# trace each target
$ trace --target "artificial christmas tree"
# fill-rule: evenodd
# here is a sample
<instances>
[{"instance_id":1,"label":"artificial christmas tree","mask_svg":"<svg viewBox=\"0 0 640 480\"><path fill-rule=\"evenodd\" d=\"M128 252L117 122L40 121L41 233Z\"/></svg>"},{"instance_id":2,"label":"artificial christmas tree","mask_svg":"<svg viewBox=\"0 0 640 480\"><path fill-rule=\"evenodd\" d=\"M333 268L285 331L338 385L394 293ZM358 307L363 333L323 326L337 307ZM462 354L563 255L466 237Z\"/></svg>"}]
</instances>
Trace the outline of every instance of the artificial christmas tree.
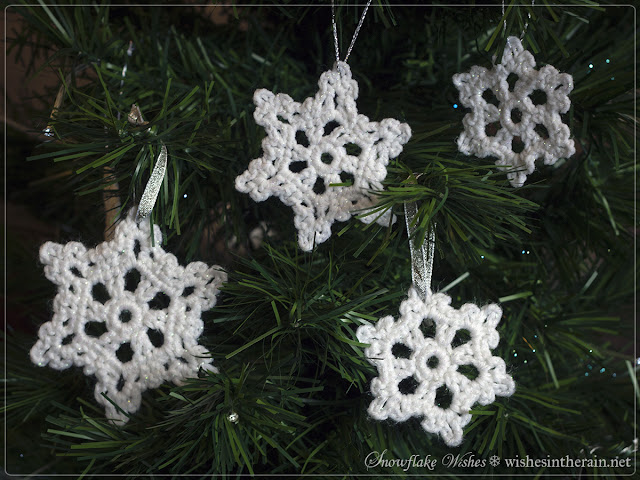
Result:
<instances>
[{"instance_id":1,"label":"artificial christmas tree","mask_svg":"<svg viewBox=\"0 0 640 480\"><path fill-rule=\"evenodd\" d=\"M636 448L635 274L634 9L592 2L401 7L377 0L370 7L346 67L358 85L356 113L365 112L371 124L393 118L401 139L386 160L385 174L361 184L377 215L387 210L400 220L407 205L418 205L409 222L360 222L360 206L337 218L322 242L300 245L291 209L274 197L257 203L235 186L254 159L278 157L265 129L254 118L254 91L290 95L286 115L318 92L318 79L336 71L331 3L306 6L262 2L239 6L58 6L51 4L11 6L5 14L22 22L7 32L9 57L25 67L28 79L53 71L56 81L40 96L40 108L25 112L12 94L7 95L6 417L6 471L12 474L210 475L215 474L435 474L465 478L471 475L628 475L634 473ZM142 196L150 177L161 181L144 228L159 225L158 248L176 255L176 265L219 265L227 273L214 302L203 302L198 353L218 369L193 369L183 384L150 385L126 423L113 422L94 398L95 380L74 366L61 371L35 366L28 357L42 327L56 314L56 288L44 276L37 252L42 243L97 245L109 241ZM483 386L452 437L422 426L437 409L424 405L402 419L369 415L368 409L378 394L375 340L369 333L394 317L417 281L411 274L428 235L436 244L426 263L433 262L433 298L450 298L445 317L487 314L491 328L466 342L506 368L493 377L477 368ZM453 80L455 74L499 68L510 37L534 56L537 71L555 69L572 77L568 108L558 110L564 140L574 142L547 163L513 162L516 173L495 166L499 158L479 157L465 134L465 116L472 113ZM336 3L337 45L345 52L366 6ZM353 163L370 146L339 146L340 159ZM471 388L458 372L442 367L445 384ZM323 141L325 124L305 136L310 148ZM396 361L424 349L426 333L411 354L389 345ZM162 146L167 148L166 173L153 175ZM350 187L334 171L324 190ZM295 153L307 148L292 127ZM348 128L334 126L334 131L353 144ZM447 318L434 318L436 333ZM484 135L501 138L486 125ZM453 344L442 355L457 355Z\"/></svg>"}]
</instances>

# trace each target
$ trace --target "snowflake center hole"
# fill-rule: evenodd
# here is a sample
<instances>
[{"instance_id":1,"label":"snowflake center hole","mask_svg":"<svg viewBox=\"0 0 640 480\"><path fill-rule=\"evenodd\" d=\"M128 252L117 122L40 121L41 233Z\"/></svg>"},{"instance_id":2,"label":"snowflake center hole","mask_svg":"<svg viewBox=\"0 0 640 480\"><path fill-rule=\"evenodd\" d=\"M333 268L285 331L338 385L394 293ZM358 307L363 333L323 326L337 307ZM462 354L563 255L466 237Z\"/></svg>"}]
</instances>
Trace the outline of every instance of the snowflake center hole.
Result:
<instances>
[{"instance_id":1,"label":"snowflake center hole","mask_svg":"<svg viewBox=\"0 0 640 480\"><path fill-rule=\"evenodd\" d=\"M119 319L121 323L127 323L131 320L132 316L132 315L131 311L125 309L121 311L119 315Z\"/></svg>"},{"instance_id":2,"label":"snowflake center hole","mask_svg":"<svg viewBox=\"0 0 640 480\"><path fill-rule=\"evenodd\" d=\"M332 163L334 158L330 153L325 152L323 153L322 153L320 158L323 163L329 165Z\"/></svg>"},{"instance_id":3,"label":"snowflake center hole","mask_svg":"<svg viewBox=\"0 0 640 480\"><path fill-rule=\"evenodd\" d=\"M419 385L416 379L412 376L405 378L401 381L400 381L398 385L398 389L402 394L407 395L414 394L417 389Z\"/></svg>"},{"instance_id":4,"label":"snowflake center hole","mask_svg":"<svg viewBox=\"0 0 640 480\"><path fill-rule=\"evenodd\" d=\"M428 367L432 369L433 369L437 368L440 362L439 358L436 356L431 356L426 362Z\"/></svg>"},{"instance_id":5,"label":"snowflake center hole","mask_svg":"<svg viewBox=\"0 0 640 480\"><path fill-rule=\"evenodd\" d=\"M393 356L397 358L401 358L408 359L413 351L411 348L402 343L395 343L392 347L391 351Z\"/></svg>"}]
</instances>

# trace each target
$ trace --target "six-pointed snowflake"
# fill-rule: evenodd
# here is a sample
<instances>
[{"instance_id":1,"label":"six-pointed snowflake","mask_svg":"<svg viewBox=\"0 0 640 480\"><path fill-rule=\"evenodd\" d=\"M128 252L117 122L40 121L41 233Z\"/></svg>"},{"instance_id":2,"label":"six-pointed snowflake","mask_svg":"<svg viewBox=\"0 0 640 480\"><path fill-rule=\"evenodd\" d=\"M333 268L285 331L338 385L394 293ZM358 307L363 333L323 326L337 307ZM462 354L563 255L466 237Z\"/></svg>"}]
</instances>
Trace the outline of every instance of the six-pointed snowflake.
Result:
<instances>
[{"instance_id":1,"label":"six-pointed snowflake","mask_svg":"<svg viewBox=\"0 0 640 480\"><path fill-rule=\"evenodd\" d=\"M480 66L473 66L469 73L453 75L453 82L460 92L460 100L463 106L473 109L463 119L464 131L457 140L459 150L464 154L482 157L492 156L497 158L496 164L507 170L507 174L513 186L522 186L528 174L534 173L536 159L543 159L544 164L554 164L558 159L570 157L576 152L568 126L563 123L560 114L566 113L570 107L568 95L573 88L572 76L559 72L549 64L537 70L533 55L525 50L517 37L509 37L501 62L490 71Z\"/></svg>"},{"instance_id":2,"label":"six-pointed snowflake","mask_svg":"<svg viewBox=\"0 0 640 480\"><path fill-rule=\"evenodd\" d=\"M380 319L374 326L366 325L357 328L359 342L371 344L364 352L368 359L378 370L379 376L372 381L371 390L374 398L367 411L377 420L391 419L402 422L413 416L423 416L421 425L427 432L439 434L449 446L460 445L463 437L463 428L471 419L470 409L477 402L486 405L495 401L495 395L510 396L515 390L515 384L507 373L504 361L490 353L499 343L499 335L496 329L502 313L495 303L481 308L473 304L465 304L458 310L450 306L451 298L443 293L429 293L426 299L421 299L413 286L400 308L401 317L396 322L391 315Z\"/></svg>"},{"instance_id":3,"label":"six-pointed snowflake","mask_svg":"<svg viewBox=\"0 0 640 480\"><path fill-rule=\"evenodd\" d=\"M380 191L387 172L386 167L390 159L399 155L411 135L409 126L394 119L385 119L380 122L372 122L357 111L358 84L352 78L349 66L343 62L338 62L335 69L322 74L318 83L319 89L315 97L306 99L302 104L294 101L290 96L281 93L276 95L265 89L257 90L254 95L255 110L254 117L257 123L265 128L267 135L262 142L263 156L252 161L247 170L236 178L236 190L250 194L255 201L263 201L273 195L292 208L300 247L308 251L331 236L331 225L336 221L346 221L356 212L371 211L377 202L371 191ZM391 214L387 211L382 215L376 213L361 217L362 222L369 223L375 220L384 225L389 223Z\"/></svg>"},{"instance_id":4,"label":"six-pointed snowflake","mask_svg":"<svg viewBox=\"0 0 640 480\"><path fill-rule=\"evenodd\" d=\"M133 413L140 407L142 391L160 386L165 380L180 384L185 378L196 376L200 367L216 372L205 348L196 341L204 329L200 314L214 306L219 287L227 278L218 266L209 267L201 262L193 262L184 267L178 264L176 257L166 252L158 245L161 241L161 230L154 225L155 246L151 246L149 221L136 225L133 211L117 225L114 239L87 250L81 243L71 242L64 245L47 241L40 249L40 258L47 278L59 287L54 302L53 319L40 327L38 340L31 350L31 359L35 364L61 370L73 365L81 367L86 375L95 375L97 382L94 392L96 400L105 407L108 418L125 422L129 419L103 397L103 393L125 412Z\"/></svg>"}]
</instances>

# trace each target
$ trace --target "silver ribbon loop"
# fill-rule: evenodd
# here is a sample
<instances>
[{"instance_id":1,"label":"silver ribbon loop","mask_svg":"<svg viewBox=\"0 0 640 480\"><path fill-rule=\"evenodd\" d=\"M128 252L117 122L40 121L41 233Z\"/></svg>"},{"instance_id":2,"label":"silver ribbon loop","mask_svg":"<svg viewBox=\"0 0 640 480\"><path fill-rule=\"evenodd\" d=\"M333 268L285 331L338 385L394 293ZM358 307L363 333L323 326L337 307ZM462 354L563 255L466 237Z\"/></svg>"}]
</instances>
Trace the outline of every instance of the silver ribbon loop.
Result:
<instances>
[{"instance_id":1,"label":"silver ribbon loop","mask_svg":"<svg viewBox=\"0 0 640 480\"><path fill-rule=\"evenodd\" d=\"M163 143L153 170L144 191L137 210L136 221L138 223L147 217L151 212L154 206L165 175L168 155L166 147Z\"/></svg>"},{"instance_id":2,"label":"silver ribbon loop","mask_svg":"<svg viewBox=\"0 0 640 480\"><path fill-rule=\"evenodd\" d=\"M520 40L523 40L525 34L527 30L529 25L529 21L531 20L531 12L527 12L527 19L525 22L524 27L522 31L520 36ZM535 5L535 0L532 0L531 7L533 8Z\"/></svg>"},{"instance_id":3,"label":"silver ribbon loop","mask_svg":"<svg viewBox=\"0 0 640 480\"><path fill-rule=\"evenodd\" d=\"M412 282L421 297L424 298L431 292L431 282L433 267L433 260L435 244L435 227L430 228L428 236L424 241L418 250L415 246L415 232L417 228L415 220L418 210L417 204L414 202L404 204L405 218L408 232L412 269Z\"/></svg>"},{"instance_id":4,"label":"silver ribbon loop","mask_svg":"<svg viewBox=\"0 0 640 480\"><path fill-rule=\"evenodd\" d=\"M344 61L346 63L349 57L363 23L367 12L369 7L371 3L371 0L368 0L364 10L354 33L350 46L348 48ZM334 43L336 55L336 63L340 63L339 52L337 30L335 15L335 0L332 0L332 25L333 29Z\"/></svg>"}]
</instances>

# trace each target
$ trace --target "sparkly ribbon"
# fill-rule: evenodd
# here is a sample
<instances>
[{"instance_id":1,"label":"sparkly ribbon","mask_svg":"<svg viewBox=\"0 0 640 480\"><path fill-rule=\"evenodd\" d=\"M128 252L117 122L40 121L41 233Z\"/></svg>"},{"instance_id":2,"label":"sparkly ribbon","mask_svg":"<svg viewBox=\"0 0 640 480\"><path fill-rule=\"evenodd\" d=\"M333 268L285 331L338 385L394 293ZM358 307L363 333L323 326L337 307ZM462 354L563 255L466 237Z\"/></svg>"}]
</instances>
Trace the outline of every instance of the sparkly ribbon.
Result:
<instances>
[{"instance_id":1,"label":"sparkly ribbon","mask_svg":"<svg viewBox=\"0 0 640 480\"><path fill-rule=\"evenodd\" d=\"M412 269L412 282L421 297L424 298L431 292L431 281L433 266L433 261L435 242L435 228L430 228L428 236L424 241L419 249L414 246L415 238L414 234L417 229L414 220L418 212L418 208L416 202L404 203L405 218L409 237L409 241Z\"/></svg>"},{"instance_id":2,"label":"sparkly ribbon","mask_svg":"<svg viewBox=\"0 0 640 480\"><path fill-rule=\"evenodd\" d=\"M162 144L161 150L156 161L156 163L146 186L139 204L136 218L136 222L138 223L147 217L151 212L154 206L161 186L165 175L167 160L167 153L166 146Z\"/></svg>"},{"instance_id":3,"label":"sparkly ribbon","mask_svg":"<svg viewBox=\"0 0 640 480\"><path fill-rule=\"evenodd\" d=\"M531 13L527 11L527 19L525 22L524 27L522 31L520 36L520 40L523 40L525 34L527 30L529 25L529 21L531 20ZM502 0L502 15L504 18L505 8L505 4L504 0ZM504 35L507 35L506 31L507 27L506 17L504 20ZM535 7L535 0L532 0L531 7ZM509 41L507 36L507 44L509 44ZM336 41L337 43L337 38Z\"/></svg>"},{"instance_id":4,"label":"sparkly ribbon","mask_svg":"<svg viewBox=\"0 0 640 480\"><path fill-rule=\"evenodd\" d=\"M527 30L529 25L529 21L531 20L531 12L527 12L527 20L525 21L524 28L521 33L520 40L523 40L525 34ZM535 0L532 0L531 6L534 7L535 5Z\"/></svg>"},{"instance_id":5,"label":"sparkly ribbon","mask_svg":"<svg viewBox=\"0 0 640 480\"><path fill-rule=\"evenodd\" d=\"M354 33L351 43L347 51L344 61L346 63L354 45L360 30L369 7L371 3L371 0L368 0L362 15ZM332 0L332 24L333 28L334 42L336 54L336 63L340 62L339 56L339 52L337 30L335 16L335 2L336 1Z\"/></svg>"}]
</instances>

